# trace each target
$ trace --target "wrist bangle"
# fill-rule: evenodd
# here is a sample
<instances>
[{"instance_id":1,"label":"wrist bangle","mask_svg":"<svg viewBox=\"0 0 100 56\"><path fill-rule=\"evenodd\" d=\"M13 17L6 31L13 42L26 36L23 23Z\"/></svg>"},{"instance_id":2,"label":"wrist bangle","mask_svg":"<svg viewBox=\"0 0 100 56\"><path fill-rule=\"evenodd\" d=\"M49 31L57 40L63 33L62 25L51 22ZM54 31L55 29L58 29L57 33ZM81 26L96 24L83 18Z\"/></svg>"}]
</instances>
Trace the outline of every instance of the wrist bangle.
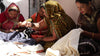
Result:
<instances>
[{"instance_id":1,"label":"wrist bangle","mask_svg":"<svg viewBox=\"0 0 100 56\"><path fill-rule=\"evenodd\" d=\"M92 33L92 38L94 38L94 33Z\"/></svg>"}]
</instances>

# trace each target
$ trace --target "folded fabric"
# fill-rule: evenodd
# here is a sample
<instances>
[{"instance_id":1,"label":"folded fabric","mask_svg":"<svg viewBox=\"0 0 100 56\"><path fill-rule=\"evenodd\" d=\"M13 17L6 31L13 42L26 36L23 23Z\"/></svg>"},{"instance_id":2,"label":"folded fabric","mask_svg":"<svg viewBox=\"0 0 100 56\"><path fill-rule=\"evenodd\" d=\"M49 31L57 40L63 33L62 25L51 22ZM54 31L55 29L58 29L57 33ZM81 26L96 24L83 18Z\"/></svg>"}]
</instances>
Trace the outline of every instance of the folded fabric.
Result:
<instances>
[{"instance_id":1,"label":"folded fabric","mask_svg":"<svg viewBox=\"0 0 100 56\"><path fill-rule=\"evenodd\" d=\"M68 34L67 34L56 42L51 48L53 50L58 50L60 52L61 56L79 56L78 47L79 40L80 34L83 30L80 28L76 29L71 30ZM47 52L49 52L45 54L48 56L50 52L46 51ZM51 53L52 53L52 52L51 51Z\"/></svg>"},{"instance_id":2,"label":"folded fabric","mask_svg":"<svg viewBox=\"0 0 100 56\"><path fill-rule=\"evenodd\" d=\"M48 48L46 52L45 56L61 56L60 52L58 51L60 50L54 50L50 48Z\"/></svg>"}]
</instances>

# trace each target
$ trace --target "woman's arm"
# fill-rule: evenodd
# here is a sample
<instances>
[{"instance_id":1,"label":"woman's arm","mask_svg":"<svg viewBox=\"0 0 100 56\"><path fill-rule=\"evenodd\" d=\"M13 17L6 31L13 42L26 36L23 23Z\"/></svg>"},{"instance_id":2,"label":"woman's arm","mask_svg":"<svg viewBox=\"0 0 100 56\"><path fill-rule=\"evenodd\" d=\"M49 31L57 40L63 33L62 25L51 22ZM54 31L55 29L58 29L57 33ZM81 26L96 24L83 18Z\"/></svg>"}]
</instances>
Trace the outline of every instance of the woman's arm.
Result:
<instances>
[{"instance_id":1,"label":"woman's arm","mask_svg":"<svg viewBox=\"0 0 100 56\"><path fill-rule=\"evenodd\" d=\"M83 35L94 38L95 39L100 40L100 17L97 22L98 33L96 33L85 31L82 32Z\"/></svg>"},{"instance_id":2,"label":"woman's arm","mask_svg":"<svg viewBox=\"0 0 100 56\"><path fill-rule=\"evenodd\" d=\"M33 34L46 34L48 31L48 29L44 29L46 30L42 30L33 32Z\"/></svg>"},{"instance_id":3,"label":"woman's arm","mask_svg":"<svg viewBox=\"0 0 100 56\"><path fill-rule=\"evenodd\" d=\"M1 27L2 26L0 22L0 30L0 31L4 32L4 31Z\"/></svg>"},{"instance_id":4,"label":"woman's arm","mask_svg":"<svg viewBox=\"0 0 100 56\"><path fill-rule=\"evenodd\" d=\"M47 23L46 23L45 19L41 20L40 22L36 23L34 23L33 29L38 31L39 30L44 29L42 28L47 27Z\"/></svg>"},{"instance_id":5,"label":"woman's arm","mask_svg":"<svg viewBox=\"0 0 100 56\"><path fill-rule=\"evenodd\" d=\"M99 33L95 34L94 33L94 38L97 39L99 39L100 40L100 16L97 22L97 26L98 30Z\"/></svg>"},{"instance_id":6,"label":"woman's arm","mask_svg":"<svg viewBox=\"0 0 100 56\"><path fill-rule=\"evenodd\" d=\"M41 40L46 41L52 41L57 40L57 37L55 31L54 33L54 29L52 33L53 35L49 37L45 37Z\"/></svg>"},{"instance_id":7,"label":"woman's arm","mask_svg":"<svg viewBox=\"0 0 100 56\"><path fill-rule=\"evenodd\" d=\"M45 42L57 40L57 37L54 31L54 29L52 33L54 35L46 37L44 36L40 38L36 38L37 43L38 42L41 41L45 41Z\"/></svg>"},{"instance_id":8,"label":"woman's arm","mask_svg":"<svg viewBox=\"0 0 100 56\"><path fill-rule=\"evenodd\" d=\"M6 30L2 29L2 24L0 22L0 31L7 33L12 32L10 30Z\"/></svg>"}]
</instances>

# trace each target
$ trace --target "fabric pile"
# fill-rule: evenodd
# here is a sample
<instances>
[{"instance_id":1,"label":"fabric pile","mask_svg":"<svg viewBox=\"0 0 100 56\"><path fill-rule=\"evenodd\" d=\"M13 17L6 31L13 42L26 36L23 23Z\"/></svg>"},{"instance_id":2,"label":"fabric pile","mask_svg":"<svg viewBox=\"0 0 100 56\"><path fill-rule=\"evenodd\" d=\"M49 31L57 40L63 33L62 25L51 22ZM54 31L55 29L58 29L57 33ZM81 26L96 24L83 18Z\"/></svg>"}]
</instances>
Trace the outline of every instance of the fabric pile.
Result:
<instances>
[{"instance_id":1,"label":"fabric pile","mask_svg":"<svg viewBox=\"0 0 100 56\"><path fill-rule=\"evenodd\" d=\"M15 42L4 42L4 41L0 40L0 56L44 56L45 53L43 53L43 51L44 50L43 47L40 44L34 45L31 46L31 45L27 45L27 44L17 44ZM38 51L41 51L41 52L38 52ZM38 52L38 53L37 52Z\"/></svg>"},{"instance_id":2,"label":"fabric pile","mask_svg":"<svg viewBox=\"0 0 100 56\"><path fill-rule=\"evenodd\" d=\"M83 30L80 28L77 29L74 29L72 30L67 34L56 42L49 50L47 48L46 55L47 56L51 54L52 52L52 55L51 56L55 55L53 56L58 56L56 55L55 54L55 53L50 51L50 49L54 51L57 51L58 49L59 53L57 53L61 55L58 55L59 56L79 56L78 48L79 38L80 34Z\"/></svg>"}]
</instances>

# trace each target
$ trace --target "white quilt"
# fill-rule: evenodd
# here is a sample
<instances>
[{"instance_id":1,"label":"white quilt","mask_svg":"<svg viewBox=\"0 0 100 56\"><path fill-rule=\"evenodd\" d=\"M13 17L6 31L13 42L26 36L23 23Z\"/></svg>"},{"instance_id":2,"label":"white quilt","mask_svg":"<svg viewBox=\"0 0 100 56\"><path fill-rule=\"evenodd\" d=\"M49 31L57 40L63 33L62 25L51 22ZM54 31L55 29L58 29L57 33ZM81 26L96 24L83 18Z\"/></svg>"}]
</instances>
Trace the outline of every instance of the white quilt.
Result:
<instances>
[{"instance_id":1,"label":"white quilt","mask_svg":"<svg viewBox=\"0 0 100 56\"><path fill-rule=\"evenodd\" d=\"M51 48L51 49L49 48L48 50L47 48L46 55L44 56L79 56L78 47L78 45L80 34L83 30L80 28L76 29L71 30L68 34L67 34L56 42ZM60 55L55 54L56 50L58 53ZM57 51L57 50L58 50L59 51ZM52 55L51 54L52 52Z\"/></svg>"}]
</instances>

